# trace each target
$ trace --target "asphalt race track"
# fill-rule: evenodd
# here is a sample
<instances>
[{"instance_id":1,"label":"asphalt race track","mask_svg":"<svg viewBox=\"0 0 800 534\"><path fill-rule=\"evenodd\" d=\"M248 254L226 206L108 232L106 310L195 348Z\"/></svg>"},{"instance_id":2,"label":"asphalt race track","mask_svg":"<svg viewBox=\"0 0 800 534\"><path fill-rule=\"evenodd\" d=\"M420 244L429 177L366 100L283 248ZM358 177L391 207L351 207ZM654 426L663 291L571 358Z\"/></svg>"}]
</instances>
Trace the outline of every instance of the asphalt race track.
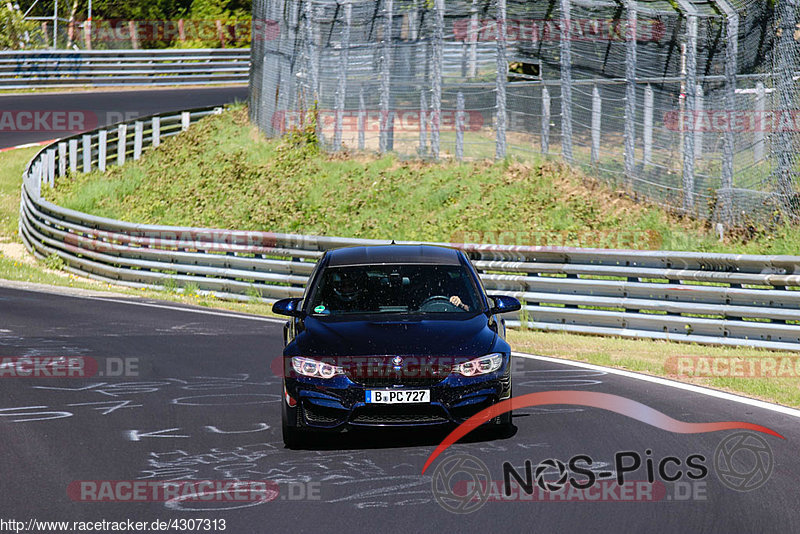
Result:
<instances>
[{"instance_id":1,"label":"asphalt race track","mask_svg":"<svg viewBox=\"0 0 800 534\"><path fill-rule=\"evenodd\" d=\"M281 354L280 321L115 297L82 297L0 288L0 356L79 356L93 358L106 375L83 378L0 378L1 519L69 521L144 521L186 519L225 519L227 532L362 532L479 531L574 532L588 531L717 532L797 532L800 430L794 416L593 370L518 358L514 370L514 395L564 389L611 393L636 400L679 420L691 422L746 421L770 427L787 438L763 435L774 457L774 469L764 486L742 493L722 484L711 462L718 444L736 430L697 434L675 434L605 410L572 406L528 408L515 413L516 434L498 440L484 433L448 449L423 476L422 466L444 434L428 432L362 432L320 441L314 450L284 450L280 434L281 381L270 369L270 362ZM504 460L522 472L525 459L535 465L549 457L566 461L577 453L591 456L596 473L612 472L615 452L636 451L644 458L648 449L654 459L703 455L709 468L704 480L662 483L659 499L615 500L611 495L595 500L564 499L512 502L491 500L469 515L450 513L436 503L430 482L436 466L457 454L468 453L486 464L493 480L502 481ZM85 502L68 497L67 488L78 480L273 480L281 493L269 502L206 502L178 499L166 502ZM134 362L139 368L125 376L107 376L121 362ZM645 480L644 466L625 480Z\"/></svg>"},{"instance_id":2,"label":"asphalt race track","mask_svg":"<svg viewBox=\"0 0 800 534\"><path fill-rule=\"evenodd\" d=\"M64 137L78 132L63 131L63 126L53 120L52 112L76 112L78 117L72 124L83 124L82 130L89 130L106 125L158 113L225 104L235 101L246 101L248 97L248 86L231 86L227 87L165 89L107 90L53 93L8 94L0 95L0 113L5 114L9 112L8 116L0 117L4 122L0 123L0 149ZM38 120L27 117L21 121L16 118L20 112L35 113Z\"/></svg>"}]
</instances>

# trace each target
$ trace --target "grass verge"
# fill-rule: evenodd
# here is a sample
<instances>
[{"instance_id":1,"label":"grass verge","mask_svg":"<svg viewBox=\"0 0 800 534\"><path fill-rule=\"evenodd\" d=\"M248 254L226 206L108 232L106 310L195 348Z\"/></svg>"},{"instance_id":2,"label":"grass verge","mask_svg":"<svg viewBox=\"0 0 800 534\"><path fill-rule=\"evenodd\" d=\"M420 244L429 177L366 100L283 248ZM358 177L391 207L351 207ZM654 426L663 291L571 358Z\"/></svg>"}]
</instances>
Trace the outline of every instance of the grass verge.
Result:
<instances>
[{"instance_id":1,"label":"grass verge","mask_svg":"<svg viewBox=\"0 0 800 534\"><path fill-rule=\"evenodd\" d=\"M224 309L233 311L263 315L271 315L271 306L252 299L248 302L223 301L210 295L201 295L191 291L187 296L177 291L140 290L107 284L75 276L62 270L63 263L56 256L39 262L25 250L18 235L18 221L21 183L21 177L26 164L40 148L38 147L0 152L0 279L92 290L108 291L146 298L165 300L186 304Z\"/></svg>"},{"instance_id":2,"label":"grass verge","mask_svg":"<svg viewBox=\"0 0 800 534\"><path fill-rule=\"evenodd\" d=\"M551 160L519 160L431 163L401 160L396 155L324 154L298 136L276 140L265 139L248 121L246 107L239 106L222 115L207 118L182 135L169 139L137 163L112 168L106 173L79 174L60 180L56 190L47 194L61 205L90 213L137 222L387 239L453 242L464 236L496 236L498 232L508 232L516 244L586 246L609 248L640 248L770 254L792 254L800 250L800 229L784 226L761 230L753 229L733 234L721 243L705 223L672 216L655 206L638 203L592 179Z\"/></svg>"},{"instance_id":3,"label":"grass verge","mask_svg":"<svg viewBox=\"0 0 800 534\"><path fill-rule=\"evenodd\" d=\"M798 376L800 355L795 353L733 347L718 347L660 341L637 340L575 335L566 333L510 330L507 337L514 350L633 371L727 391L738 394L800 408L800 380ZM677 358L687 358L692 362L682 369L678 363ZM756 372L754 376L734 376L738 374L749 375L751 369L764 370L764 374ZM766 365L775 364L775 371L770 373ZM714 364L716 359L719 373L715 373Z\"/></svg>"}]
</instances>

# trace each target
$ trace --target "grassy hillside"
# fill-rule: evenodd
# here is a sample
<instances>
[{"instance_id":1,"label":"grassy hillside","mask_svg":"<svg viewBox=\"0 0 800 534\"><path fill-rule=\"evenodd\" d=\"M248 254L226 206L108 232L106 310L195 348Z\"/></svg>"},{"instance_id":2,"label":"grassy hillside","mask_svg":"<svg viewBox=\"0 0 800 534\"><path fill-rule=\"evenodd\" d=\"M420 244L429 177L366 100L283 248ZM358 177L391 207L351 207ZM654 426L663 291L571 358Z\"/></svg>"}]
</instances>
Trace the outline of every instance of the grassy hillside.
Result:
<instances>
[{"instance_id":1,"label":"grassy hillside","mask_svg":"<svg viewBox=\"0 0 800 534\"><path fill-rule=\"evenodd\" d=\"M548 159L527 164L517 161L459 163L452 161L433 163L400 160L397 156L329 155L321 152L302 135L280 140L266 140L249 124L244 106L218 116L209 117L180 136L168 140L137 163L112 168L106 175L96 172L60 180L56 191L48 195L62 205L91 213L139 222L389 239L453 241L465 233L507 231L519 233L518 244L534 244L586 246L637 245L678 250L731 251L757 253L796 253L800 248L800 232L787 228L771 229L770 233L752 229L743 241L741 233L721 243L703 223L672 217L657 207L637 203L589 178ZM628 232L627 237L616 239L619 232Z\"/></svg>"}]
</instances>

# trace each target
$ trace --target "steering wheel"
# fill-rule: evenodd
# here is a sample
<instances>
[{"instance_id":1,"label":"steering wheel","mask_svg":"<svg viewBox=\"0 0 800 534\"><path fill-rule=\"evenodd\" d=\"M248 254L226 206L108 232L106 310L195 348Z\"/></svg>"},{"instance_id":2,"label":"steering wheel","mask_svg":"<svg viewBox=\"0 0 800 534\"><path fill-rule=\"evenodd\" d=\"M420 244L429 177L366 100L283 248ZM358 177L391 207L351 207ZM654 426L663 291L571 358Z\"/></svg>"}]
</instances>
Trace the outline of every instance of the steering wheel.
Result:
<instances>
[{"instance_id":1,"label":"steering wheel","mask_svg":"<svg viewBox=\"0 0 800 534\"><path fill-rule=\"evenodd\" d=\"M446 296L439 295L435 295L425 299L420 305L419 308L422 311L449 311L452 309L457 307L450 302L450 298ZM442 305L446 304L448 308L439 310L435 309L424 309L430 305L435 305L437 304Z\"/></svg>"}]
</instances>

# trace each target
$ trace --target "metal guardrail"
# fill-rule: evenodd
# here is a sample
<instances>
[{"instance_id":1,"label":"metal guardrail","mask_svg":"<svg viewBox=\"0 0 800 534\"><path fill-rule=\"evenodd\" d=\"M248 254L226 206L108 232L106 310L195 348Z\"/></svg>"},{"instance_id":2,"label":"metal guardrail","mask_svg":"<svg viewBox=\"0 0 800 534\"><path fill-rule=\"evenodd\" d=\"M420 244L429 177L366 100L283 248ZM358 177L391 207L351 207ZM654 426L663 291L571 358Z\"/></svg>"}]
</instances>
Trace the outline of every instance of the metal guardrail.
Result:
<instances>
[{"instance_id":1,"label":"metal guardrail","mask_svg":"<svg viewBox=\"0 0 800 534\"><path fill-rule=\"evenodd\" d=\"M0 89L19 89L35 87L112 86L133 86L235 84L248 82L250 66L250 48L227 49L134 50L52 51L0 51Z\"/></svg>"},{"instance_id":2,"label":"metal guardrail","mask_svg":"<svg viewBox=\"0 0 800 534\"><path fill-rule=\"evenodd\" d=\"M448 244L465 250L481 273L484 285L492 293L513 295L525 303L521 312L507 318L508 326L546 330L800 351L800 256L760 256L674 252L460 244ZM188 287L224 298L244 300L259 297L268 301L300 295L316 261L326 249L388 241L138 224L89 215L59 206L42 198L42 190L54 185L56 177L79 169L85 171L140 158L145 144L157 146L163 138L185 131L191 123L220 110L208 108L146 118L67 138L45 147L30 161L23 175L19 233L28 250L38 258L58 256L69 273L132 287Z\"/></svg>"}]
</instances>

